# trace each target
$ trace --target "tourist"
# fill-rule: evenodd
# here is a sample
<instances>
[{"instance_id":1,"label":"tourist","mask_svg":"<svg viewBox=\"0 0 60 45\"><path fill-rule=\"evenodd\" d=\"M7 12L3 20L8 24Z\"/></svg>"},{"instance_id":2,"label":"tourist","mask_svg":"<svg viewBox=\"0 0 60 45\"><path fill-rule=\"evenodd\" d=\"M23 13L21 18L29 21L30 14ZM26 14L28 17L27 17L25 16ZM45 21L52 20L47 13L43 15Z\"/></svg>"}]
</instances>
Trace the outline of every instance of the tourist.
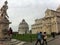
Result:
<instances>
[{"instance_id":1,"label":"tourist","mask_svg":"<svg viewBox=\"0 0 60 45\"><path fill-rule=\"evenodd\" d=\"M55 32L52 32L51 34L54 39L55 37Z\"/></svg>"},{"instance_id":2,"label":"tourist","mask_svg":"<svg viewBox=\"0 0 60 45\"><path fill-rule=\"evenodd\" d=\"M47 35L45 31L43 34L43 41L42 45L46 44L47 45Z\"/></svg>"},{"instance_id":3,"label":"tourist","mask_svg":"<svg viewBox=\"0 0 60 45\"><path fill-rule=\"evenodd\" d=\"M37 34L37 40L35 45L39 44L38 43L39 41L40 45L42 45L41 41L42 39L42 32L38 33Z\"/></svg>"},{"instance_id":4,"label":"tourist","mask_svg":"<svg viewBox=\"0 0 60 45\"><path fill-rule=\"evenodd\" d=\"M12 36L13 32L11 26L8 31L8 33L10 37L11 40Z\"/></svg>"}]
</instances>

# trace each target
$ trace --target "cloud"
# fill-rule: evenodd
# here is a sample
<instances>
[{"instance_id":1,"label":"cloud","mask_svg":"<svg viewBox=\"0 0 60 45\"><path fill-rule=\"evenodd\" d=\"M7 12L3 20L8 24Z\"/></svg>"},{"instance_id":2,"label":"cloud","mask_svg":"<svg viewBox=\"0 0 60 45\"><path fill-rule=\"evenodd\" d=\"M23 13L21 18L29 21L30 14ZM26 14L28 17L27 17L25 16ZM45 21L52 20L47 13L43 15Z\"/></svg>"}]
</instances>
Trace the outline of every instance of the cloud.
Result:
<instances>
[{"instance_id":1,"label":"cloud","mask_svg":"<svg viewBox=\"0 0 60 45\"><path fill-rule=\"evenodd\" d=\"M35 19L44 17L45 10L48 8L50 9L54 9L55 10L60 3L60 0L8 0L8 6L9 6L8 10L8 14L10 18L9 19L11 23L12 21L12 24L10 25L13 29L13 30L17 31L18 30L18 26L19 24L22 20L23 19L27 20L25 21L29 24L30 28L31 26L34 22ZM3 5L5 0L0 0L1 5L0 3L1 7Z\"/></svg>"},{"instance_id":2,"label":"cloud","mask_svg":"<svg viewBox=\"0 0 60 45\"><path fill-rule=\"evenodd\" d=\"M57 1L53 0L49 0L49 3L48 0L22 0L16 1L18 0L12 0L14 1L11 0L11 3L9 0L10 5L9 3L10 10L9 8L10 12L9 13L10 19L12 23L11 25L15 25L13 26L12 27L16 26L15 27L17 27L18 24L19 26L19 24L22 20L23 19L27 20L25 21L29 24L30 28L31 26L34 22L34 21L36 18L40 18L44 17L44 13L46 9L46 8L55 9L56 9L56 5L58 4ZM17 29L15 28L16 29L14 30L19 30ZM18 2L18 3L17 4L17 2ZM14 28L13 28L13 29L14 29Z\"/></svg>"}]
</instances>

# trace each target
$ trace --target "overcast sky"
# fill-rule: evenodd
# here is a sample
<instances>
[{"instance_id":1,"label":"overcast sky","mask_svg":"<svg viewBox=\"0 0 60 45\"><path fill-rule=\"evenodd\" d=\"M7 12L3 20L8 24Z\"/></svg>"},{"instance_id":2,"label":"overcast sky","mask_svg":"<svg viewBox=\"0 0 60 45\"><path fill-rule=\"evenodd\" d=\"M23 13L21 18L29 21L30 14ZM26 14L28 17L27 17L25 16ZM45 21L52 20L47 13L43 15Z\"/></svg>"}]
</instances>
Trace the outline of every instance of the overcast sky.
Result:
<instances>
[{"instance_id":1,"label":"overcast sky","mask_svg":"<svg viewBox=\"0 0 60 45\"><path fill-rule=\"evenodd\" d=\"M31 25L34 24L35 19L39 18L37 19L44 17L45 13L44 15L46 9L48 8L51 9L56 10L56 9L60 4L60 0L6 0L8 1L8 5L9 9L8 7L8 13L10 22L12 22L12 24L10 24L10 25L14 31L18 31L18 29L19 23L23 20L21 19L25 19L27 23L28 23L30 28L31 28ZM0 0L0 7L4 4L5 0Z\"/></svg>"}]
</instances>

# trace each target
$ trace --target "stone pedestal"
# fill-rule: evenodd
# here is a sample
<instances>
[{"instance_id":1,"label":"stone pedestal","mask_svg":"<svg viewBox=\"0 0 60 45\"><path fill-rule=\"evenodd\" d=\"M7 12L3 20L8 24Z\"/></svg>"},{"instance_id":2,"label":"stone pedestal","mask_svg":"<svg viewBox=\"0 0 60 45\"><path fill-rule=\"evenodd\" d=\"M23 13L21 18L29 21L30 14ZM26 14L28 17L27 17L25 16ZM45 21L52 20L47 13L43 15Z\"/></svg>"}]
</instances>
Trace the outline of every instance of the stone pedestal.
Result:
<instances>
[{"instance_id":1,"label":"stone pedestal","mask_svg":"<svg viewBox=\"0 0 60 45\"><path fill-rule=\"evenodd\" d=\"M9 21L7 18L1 18L0 21L0 39L3 38L8 35L8 30L10 22Z\"/></svg>"},{"instance_id":2,"label":"stone pedestal","mask_svg":"<svg viewBox=\"0 0 60 45\"><path fill-rule=\"evenodd\" d=\"M0 17L0 45L8 45L9 43L9 37L8 32L9 24L12 22L8 22L10 21L6 18Z\"/></svg>"}]
</instances>

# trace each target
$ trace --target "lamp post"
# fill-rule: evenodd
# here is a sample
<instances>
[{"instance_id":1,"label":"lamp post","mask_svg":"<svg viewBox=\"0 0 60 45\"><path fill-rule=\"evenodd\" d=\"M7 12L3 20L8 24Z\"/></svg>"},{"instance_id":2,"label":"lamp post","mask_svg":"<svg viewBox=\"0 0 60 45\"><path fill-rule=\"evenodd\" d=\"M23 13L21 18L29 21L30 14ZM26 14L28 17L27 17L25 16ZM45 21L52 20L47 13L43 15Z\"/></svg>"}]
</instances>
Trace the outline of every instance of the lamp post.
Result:
<instances>
[{"instance_id":1,"label":"lamp post","mask_svg":"<svg viewBox=\"0 0 60 45\"><path fill-rule=\"evenodd\" d=\"M30 41L32 42L32 30L30 30L30 38L31 40Z\"/></svg>"}]
</instances>

